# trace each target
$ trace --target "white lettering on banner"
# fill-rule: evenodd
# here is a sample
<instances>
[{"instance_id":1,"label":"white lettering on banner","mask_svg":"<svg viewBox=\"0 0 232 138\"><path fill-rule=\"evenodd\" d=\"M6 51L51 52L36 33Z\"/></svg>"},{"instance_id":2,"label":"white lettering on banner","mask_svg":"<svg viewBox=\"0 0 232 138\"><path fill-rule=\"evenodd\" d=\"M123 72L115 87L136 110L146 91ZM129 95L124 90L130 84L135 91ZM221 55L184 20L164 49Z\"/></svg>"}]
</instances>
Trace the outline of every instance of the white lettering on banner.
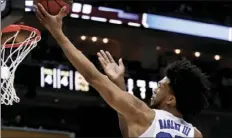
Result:
<instances>
[{"instance_id":1,"label":"white lettering on banner","mask_svg":"<svg viewBox=\"0 0 232 138\"><path fill-rule=\"evenodd\" d=\"M41 74L40 72L41 78L41 87L45 87L45 84L52 85L53 85L53 88L57 88L56 83L56 72L55 70L57 69L49 69L42 67L41 68Z\"/></svg>"},{"instance_id":2,"label":"white lettering on banner","mask_svg":"<svg viewBox=\"0 0 232 138\"><path fill-rule=\"evenodd\" d=\"M140 92L140 95L142 99L145 99L146 97L146 81L144 80L137 80L137 85L140 89L139 88Z\"/></svg>"},{"instance_id":3,"label":"white lettering on banner","mask_svg":"<svg viewBox=\"0 0 232 138\"><path fill-rule=\"evenodd\" d=\"M131 94L133 94L134 82L134 80L130 78L127 80L127 84L128 92Z\"/></svg>"},{"instance_id":4,"label":"white lettering on banner","mask_svg":"<svg viewBox=\"0 0 232 138\"><path fill-rule=\"evenodd\" d=\"M66 89L87 92L89 91L89 84L85 79L80 73L76 71L75 74L72 70L68 70L56 69L57 68L52 69L41 67L40 75L41 77L40 85L42 88L46 87L50 87L56 89L66 88ZM146 85L148 85L148 88L153 89L157 88L157 82L153 81L149 81L138 79L140 80L131 79L133 78L128 78L126 81L126 85L129 93L134 94L133 91L134 87L138 87L139 89L141 98L144 99L146 98L146 93L147 89Z\"/></svg>"},{"instance_id":5,"label":"white lettering on banner","mask_svg":"<svg viewBox=\"0 0 232 138\"><path fill-rule=\"evenodd\" d=\"M75 82L74 80L75 84L75 90L80 91L85 91L85 92L89 91L89 84L85 79L79 72L75 72Z\"/></svg>"},{"instance_id":6,"label":"white lettering on banner","mask_svg":"<svg viewBox=\"0 0 232 138\"><path fill-rule=\"evenodd\" d=\"M53 88L59 89L64 88L68 88L69 90L73 90L74 86L76 91L89 91L89 85L85 79L81 74L76 71L75 73L75 77L73 77L73 73L74 74L72 70L67 71L67 70L56 69L52 69L41 67L40 76L41 76L40 81L41 79L40 83L41 87L49 87L49 86Z\"/></svg>"}]
</instances>

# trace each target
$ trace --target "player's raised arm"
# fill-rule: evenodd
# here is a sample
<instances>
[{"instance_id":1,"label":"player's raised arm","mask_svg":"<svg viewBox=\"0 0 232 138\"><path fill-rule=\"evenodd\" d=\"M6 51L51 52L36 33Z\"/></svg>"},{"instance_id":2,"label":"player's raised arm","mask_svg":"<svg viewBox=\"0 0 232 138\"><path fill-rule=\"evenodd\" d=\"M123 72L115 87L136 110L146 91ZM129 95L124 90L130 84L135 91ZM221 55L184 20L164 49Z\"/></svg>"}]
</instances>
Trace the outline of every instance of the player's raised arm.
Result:
<instances>
[{"instance_id":1,"label":"player's raised arm","mask_svg":"<svg viewBox=\"0 0 232 138\"><path fill-rule=\"evenodd\" d=\"M63 50L65 54L74 66L85 78L90 84L92 86L96 89L107 103L118 112L124 115L127 120L142 122L147 124L148 117L154 117L154 112L149 108L142 102L130 94L124 92L112 82L104 75L99 72L96 68L82 53L82 52L75 48L75 47L63 33L62 30L62 18L66 15L65 8L62 8L59 14L55 16L50 15L39 3L37 8L36 6L36 12L37 16L40 21L50 32L56 40Z\"/></svg>"},{"instance_id":2,"label":"player's raised arm","mask_svg":"<svg viewBox=\"0 0 232 138\"><path fill-rule=\"evenodd\" d=\"M122 61L122 59L119 59L118 64L116 63L111 55L107 50L106 52L102 50L101 51L97 53L99 61L101 65L104 70L105 73L111 81L115 83L121 90L126 91L126 87L124 77L125 71L125 67ZM128 138L128 126L127 122L125 118L122 114L118 113L119 125L123 138Z\"/></svg>"}]
</instances>

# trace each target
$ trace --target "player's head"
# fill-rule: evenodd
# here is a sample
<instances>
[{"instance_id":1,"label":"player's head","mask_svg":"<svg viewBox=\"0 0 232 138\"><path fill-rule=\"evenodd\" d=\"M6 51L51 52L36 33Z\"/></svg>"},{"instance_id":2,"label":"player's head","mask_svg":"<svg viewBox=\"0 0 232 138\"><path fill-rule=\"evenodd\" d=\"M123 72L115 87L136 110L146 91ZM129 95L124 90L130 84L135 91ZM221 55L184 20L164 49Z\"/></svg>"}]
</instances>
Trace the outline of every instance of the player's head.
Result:
<instances>
[{"instance_id":1,"label":"player's head","mask_svg":"<svg viewBox=\"0 0 232 138\"><path fill-rule=\"evenodd\" d=\"M193 115L200 112L204 107L207 103L207 101L209 90L209 82L207 78L206 77L197 66L191 64L189 61L185 60L180 60L182 61L177 61L171 64L165 69L165 73L166 77L164 77L160 82L159 80L158 88L155 90L151 100L151 106L154 108L163 109L167 109L174 108L180 113L184 116L189 115Z\"/></svg>"}]
</instances>

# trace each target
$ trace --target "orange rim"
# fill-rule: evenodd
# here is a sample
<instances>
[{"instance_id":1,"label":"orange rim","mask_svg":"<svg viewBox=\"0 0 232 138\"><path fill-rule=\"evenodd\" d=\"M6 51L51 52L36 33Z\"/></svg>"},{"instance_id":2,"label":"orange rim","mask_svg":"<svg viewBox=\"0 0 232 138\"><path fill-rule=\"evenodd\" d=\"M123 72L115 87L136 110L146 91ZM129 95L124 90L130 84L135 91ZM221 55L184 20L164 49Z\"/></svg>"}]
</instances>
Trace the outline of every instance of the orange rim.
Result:
<instances>
[{"instance_id":1,"label":"orange rim","mask_svg":"<svg viewBox=\"0 0 232 138\"><path fill-rule=\"evenodd\" d=\"M30 31L30 32L34 31L35 32L37 36L41 36L41 34L39 30L35 28L29 26L23 25L17 25L14 24L10 25L4 28L2 31L3 35L5 33L16 32L20 30ZM19 42L21 43L7 44L5 44L4 46L5 48L9 48L13 47L16 48L20 46L23 42ZM29 40L28 44L29 43L33 42L36 38L36 37L30 40Z\"/></svg>"}]
</instances>

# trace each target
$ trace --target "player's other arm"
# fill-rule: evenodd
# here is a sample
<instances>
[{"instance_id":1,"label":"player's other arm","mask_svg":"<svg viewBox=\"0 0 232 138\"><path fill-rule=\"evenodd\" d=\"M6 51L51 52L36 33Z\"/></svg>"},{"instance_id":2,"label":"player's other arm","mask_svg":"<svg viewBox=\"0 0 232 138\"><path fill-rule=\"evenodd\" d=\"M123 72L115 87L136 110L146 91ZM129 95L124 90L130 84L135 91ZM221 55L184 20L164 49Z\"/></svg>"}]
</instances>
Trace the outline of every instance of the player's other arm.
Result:
<instances>
[{"instance_id":1,"label":"player's other arm","mask_svg":"<svg viewBox=\"0 0 232 138\"><path fill-rule=\"evenodd\" d=\"M125 118L122 114L118 113L119 125L121 132L121 133L123 137L124 138L129 138L128 127L128 126L127 122ZM126 91L126 86L124 82L124 78L120 78L114 82L121 90Z\"/></svg>"},{"instance_id":2,"label":"player's other arm","mask_svg":"<svg viewBox=\"0 0 232 138\"><path fill-rule=\"evenodd\" d=\"M118 113L119 125L121 132L122 136L124 137L122 138L129 138L128 130L128 126L127 122L125 118L122 114ZM112 80L121 90L126 91L126 87L125 83L124 76L122 77L117 79L113 81L114 80Z\"/></svg>"},{"instance_id":3,"label":"player's other arm","mask_svg":"<svg viewBox=\"0 0 232 138\"><path fill-rule=\"evenodd\" d=\"M124 77L125 71L125 67L121 59L120 58L117 64L109 52L101 50L97 53L99 61L105 73L111 81L115 83L121 90L126 91L126 87ZM118 113L119 125L123 138L128 138L128 125L125 118L122 114Z\"/></svg>"},{"instance_id":4,"label":"player's other arm","mask_svg":"<svg viewBox=\"0 0 232 138\"><path fill-rule=\"evenodd\" d=\"M64 7L58 15L54 16L50 15L42 6L43 5L38 4L38 8L36 10L37 17L40 21L50 32L56 40L63 50L65 54L73 65L85 78L90 84L92 86L96 89L107 103L114 109L118 112L122 114L127 120L136 121L142 123L147 123L148 116L154 116L153 111L149 108L144 103L137 99L129 93L124 92L111 81L104 75L99 72L96 68L82 53L82 52L75 48L75 47L70 41L64 34L62 30L62 19L66 13Z\"/></svg>"}]
</instances>

